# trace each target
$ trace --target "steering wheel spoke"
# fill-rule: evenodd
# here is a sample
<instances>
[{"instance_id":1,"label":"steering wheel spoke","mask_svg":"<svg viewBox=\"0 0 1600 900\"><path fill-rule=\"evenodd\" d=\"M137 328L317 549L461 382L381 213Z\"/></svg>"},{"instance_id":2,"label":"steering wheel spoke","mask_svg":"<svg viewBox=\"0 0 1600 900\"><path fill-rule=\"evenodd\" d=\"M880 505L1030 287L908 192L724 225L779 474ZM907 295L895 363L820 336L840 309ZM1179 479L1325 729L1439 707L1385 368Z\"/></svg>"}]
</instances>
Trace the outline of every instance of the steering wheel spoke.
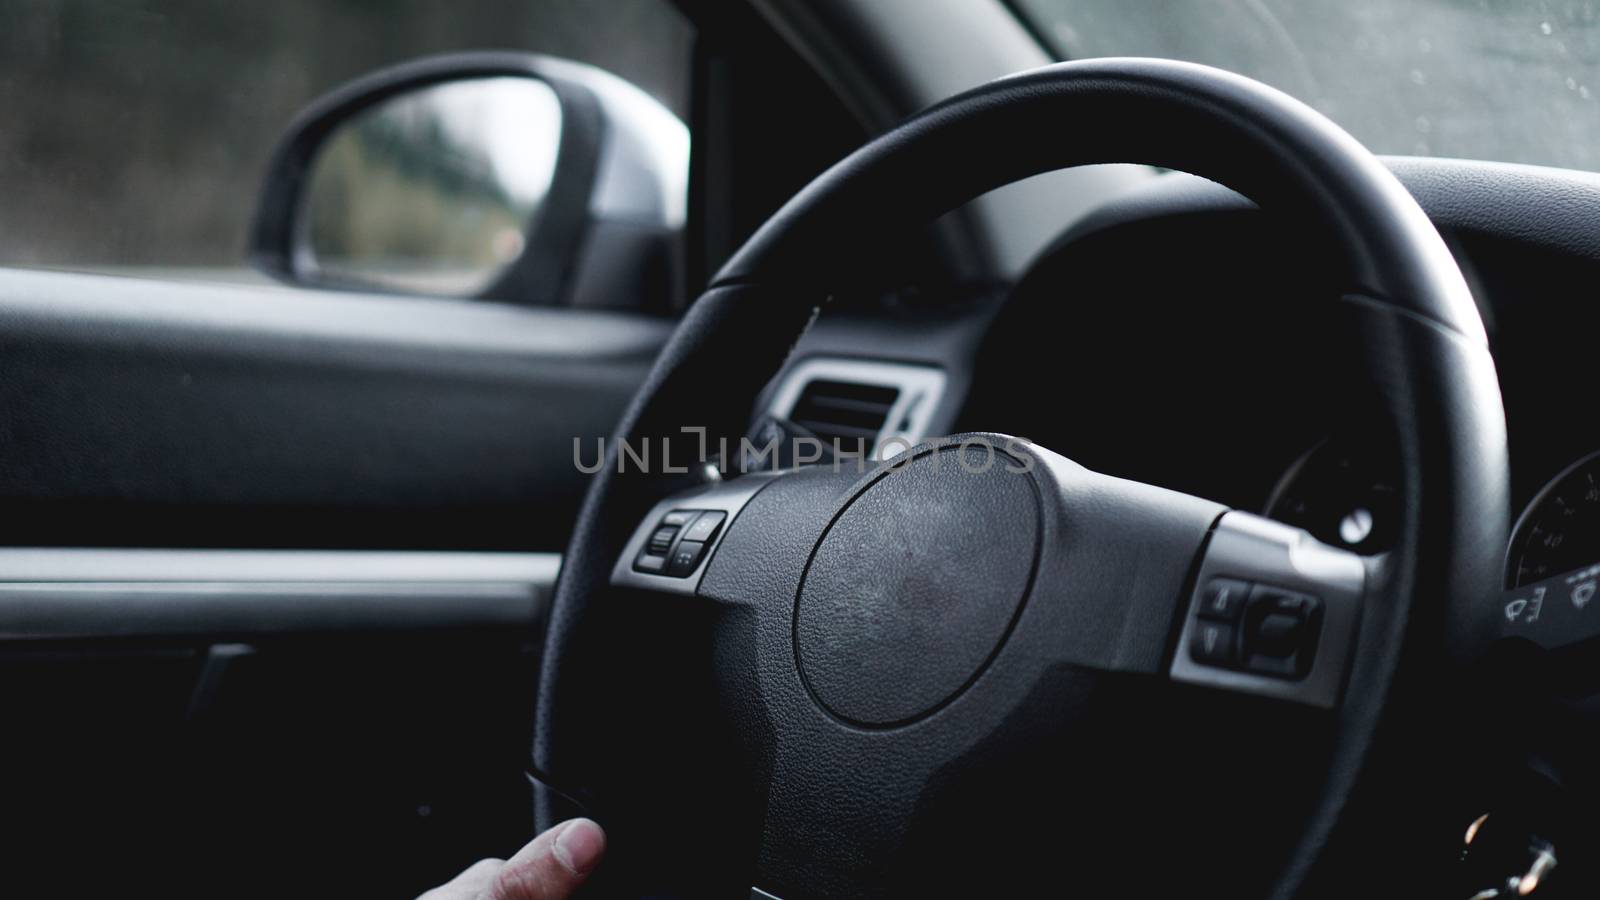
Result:
<instances>
[{"instance_id":1,"label":"steering wheel spoke","mask_svg":"<svg viewBox=\"0 0 1600 900\"><path fill-rule=\"evenodd\" d=\"M1232 511L1218 519L1199 568L1170 671L1174 680L1283 699L1328 708L1337 704L1358 627L1365 590L1366 566L1359 555L1321 543L1304 531L1244 512Z\"/></svg>"}]
</instances>

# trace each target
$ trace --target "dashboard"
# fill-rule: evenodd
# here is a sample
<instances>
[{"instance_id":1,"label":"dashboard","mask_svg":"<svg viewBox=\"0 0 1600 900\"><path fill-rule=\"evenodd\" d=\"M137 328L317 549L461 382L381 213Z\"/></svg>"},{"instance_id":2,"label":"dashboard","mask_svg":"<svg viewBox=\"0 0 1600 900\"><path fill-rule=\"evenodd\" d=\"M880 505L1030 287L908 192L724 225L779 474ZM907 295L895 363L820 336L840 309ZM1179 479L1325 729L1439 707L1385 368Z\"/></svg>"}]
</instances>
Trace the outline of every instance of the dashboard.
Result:
<instances>
[{"instance_id":1,"label":"dashboard","mask_svg":"<svg viewBox=\"0 0 1600 900\"><path fill-rule=\"evenodd\" d=\"M998 431L1030 438L1095 470L1167 486L1299 525L1329 543L1372 555L1388 549L1398 512L1396 444L1379 422L1376 400L1363 387L1359 341L1333 302L1339 281L1314 232L1285 213L1261 209L1214 183L1175 173L1151 180L1090 213L1059 238L1009 293L977 291L967 302L910 306L900 301L846 304L826 312L796 348L797 361L870 359L936 369L947 377L924 424L927 433ZM1600 298L1589 286L1600 283L1600 177L1562 170L1448 160L1389 158L1387 162L1441 229L1474 289L1489 331L1507 410L1516 523L1505 557L1504 588L1516 588L1600 561L1600 425L1587 409L1599 366ZM792 378L778 383L793 396L805 392Z\"/></svg>"}]
</instances>

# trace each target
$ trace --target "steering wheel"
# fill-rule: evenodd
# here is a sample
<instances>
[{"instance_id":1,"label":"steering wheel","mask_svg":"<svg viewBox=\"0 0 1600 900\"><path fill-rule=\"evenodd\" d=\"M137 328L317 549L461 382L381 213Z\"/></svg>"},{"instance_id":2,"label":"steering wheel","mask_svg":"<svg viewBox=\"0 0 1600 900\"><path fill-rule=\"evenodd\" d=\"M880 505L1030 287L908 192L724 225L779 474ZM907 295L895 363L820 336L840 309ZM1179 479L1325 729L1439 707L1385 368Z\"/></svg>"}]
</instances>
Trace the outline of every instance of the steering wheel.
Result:
<instances>
[{"instance_id":1,"label":"steering wheel","mask_svg":"<svg viewBox=\"0 0 1600 900\"><path fill-rule=\"evenodd\" d=\"M1402 883L1376 859L1318 866L1369 766L1384 753L1385 713L1413 709L1458 651L1470 650L1491 598L1508 516L1505 417L1484 327L1462 276L1433 225L1392 175L1353 138L1306 105L1250 79L1198 65L1147 59L1104 59L1055 65L995 81L941 103L856 151L802 190L755 233L689 310L621 422L589 491L559 575L542 665L532 770L541 818L588 811L612 832L609 891L637 894L805 897L998 892L1042 883L1083 895L1156 896L1173 892L1282 897L1379 876L1387 894ZM1188 171L1232 187L1326 246L1342 281L1329 292L1343 330L1326 336L1361 356L1371 394L1392 430L1401 468L1402 519L1393 551L1371 560L1320 544L1303 532L1198 498L1089 471L1038 445L1003 435L967 435L917 446L880 465L811 466L697 482L689 459L732 459L760 393L828 294L870 276L887 243L986 191L1050 169L1127 161ZM1048 360L1039 360L1038 385L1017 385L1070 413L1075 385L1051 382ZM1234 420L1196 439L1238 441L1273 424ZM1193 377L1147 361L1150 380Z\"/></svg>"}]
</instances>

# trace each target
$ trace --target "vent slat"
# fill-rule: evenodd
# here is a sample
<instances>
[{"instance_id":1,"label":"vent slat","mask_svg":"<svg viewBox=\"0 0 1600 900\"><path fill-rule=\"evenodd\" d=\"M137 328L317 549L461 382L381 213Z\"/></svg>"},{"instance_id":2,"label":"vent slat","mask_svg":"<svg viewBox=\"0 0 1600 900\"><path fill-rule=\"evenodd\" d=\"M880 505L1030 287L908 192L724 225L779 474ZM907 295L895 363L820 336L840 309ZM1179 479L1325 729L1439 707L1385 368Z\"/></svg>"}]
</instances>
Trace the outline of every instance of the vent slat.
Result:
<instances>
[{"instance_id":1,"label":"vent slat","mask_svg":"<svg viewBox=\"0 0 1600 900\"><path fill-rule=\"evenodd\" d=\"M893 404L892 400L886 403L882 402L821 395L814 395L804 398L803 402L809 406L854 413L874 414L886 417Z\"/></svg>"},{"instance_id":2,"label":"vent slat","mask_svg":"<svg viewBox=\"0 0 1600 900\"><path fill-rule=\"evenodd\" d=\"M880 430L888 415L888 409L884 408L874 412L845 410L828 408L814 403L802 403L797 405L790 417L792 421L812 421L825 422L856 429L864 429L875 433Z\"/></svg>"},{"instance_id":3,"label":"vent slat","mask_svg":"<svg viewBox=\"0 0 1600 900\"><path fill-rule=\"evenodd\" d=\"M870 452L900 394L898 388L819 379L807 383L789 415L790 420L812 432L825 442L837 441L844 452L854 452L861 443Z\"/></svg>"},{"instance_id":4,"label":"vent slat","mask_svg":"<svg viewBox=\"0 0 1600 900\"><path fill-rule=\"evenodd\" d=\"M873 401L888 405L893 403L899 396L899 389L895 387L818 379L808 383L802 393L803 396L808 394Z\"/></svg>"},{"instance_id":5,"label":"vent slat","mask_svg":"<svg viewBox=\"0 0 1600 900\"><path fill-rule=\"evenodd\" d=\"M820 437L827 437L836 436L848 438L862 438L870 440L876 437L880 429L854 428L830 422L807 419L792 419L794 423L803 427Z\"/></svg>"}]
</instances>

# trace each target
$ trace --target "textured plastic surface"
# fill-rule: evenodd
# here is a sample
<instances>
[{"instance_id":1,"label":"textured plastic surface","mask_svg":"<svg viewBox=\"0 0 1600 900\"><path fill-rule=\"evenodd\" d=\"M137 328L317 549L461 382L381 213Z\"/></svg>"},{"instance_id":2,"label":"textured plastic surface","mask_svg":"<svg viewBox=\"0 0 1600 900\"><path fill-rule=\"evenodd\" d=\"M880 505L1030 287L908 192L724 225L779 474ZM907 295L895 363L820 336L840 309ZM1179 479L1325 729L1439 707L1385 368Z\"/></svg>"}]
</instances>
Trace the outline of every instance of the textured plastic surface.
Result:
<instances>
[{"instance_id":1,"label":"textured plastic surface","mask_svg":"<svg viewBox=\"0 0 1600 900\"><path fill-rule=\"evenodd\" d=\"M1018 466L1012 457L987 458L982 450L955 446L922 456L871 481L841 512L817 546L806 571L795 614L795 650L802 677L820 704L844 721L871 726L906 724L947 702L979 675L1009 632L1032 583L1039 547L1039 498L1030 474L1007 470ZM976 475L966 470L987 464L988 470Z\"/></svg>"}]
</instances>

